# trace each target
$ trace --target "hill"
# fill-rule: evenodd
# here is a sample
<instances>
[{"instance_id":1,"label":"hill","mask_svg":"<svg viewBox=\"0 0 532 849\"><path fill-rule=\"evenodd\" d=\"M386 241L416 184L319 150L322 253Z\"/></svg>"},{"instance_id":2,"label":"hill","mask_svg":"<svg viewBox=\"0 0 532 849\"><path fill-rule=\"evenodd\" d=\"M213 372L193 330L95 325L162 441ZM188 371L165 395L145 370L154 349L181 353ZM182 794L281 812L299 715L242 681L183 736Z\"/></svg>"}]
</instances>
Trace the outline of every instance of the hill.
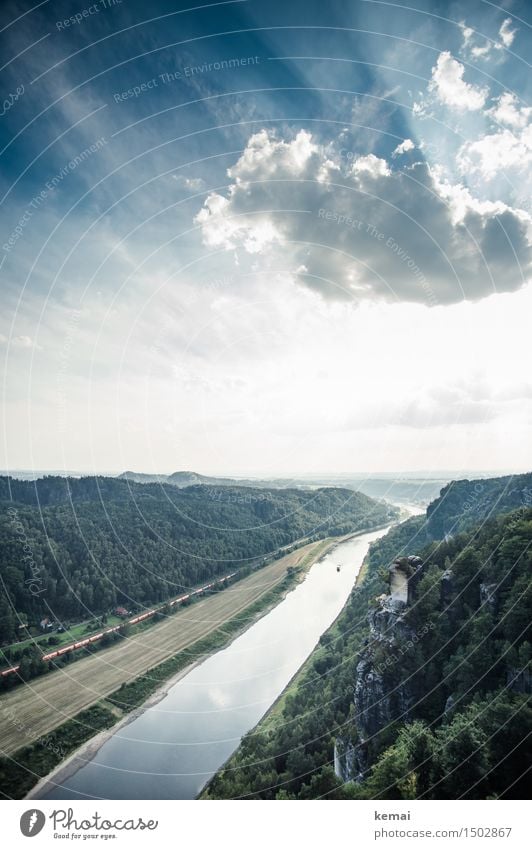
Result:
<instances>
[{"instance_id":1,"label":"hill","mask_svg":"<svg viewBox=\"0 0 532 849\"><path fill-rule=\"evenodd\" d=\"M178 471L168 475L149 474L126 471L117 477L139 483L166 483L181 487L192 485L219 486L242 486L256 488L283 488L314 489L318 487L328 487L350 489L361 492L373 498L384 499L392 503L405 502L425 505L438 496L442 487L449 482L449 478L414 477L386 475L368 476L357 475L319 476L312 478L239 479L208 476L189 471Z\"/></svg>"},{"instance_id":2,"label":"hill","mask_svg":"<svg viewBox=\"0 0 532 849\"><path fill-rule=\"evenodd\" d=\"M243 573L302 539L349 533L383 524L397 513L391 508L353 491L331 488L314 492L194 486L182 489L170 485L144 484L104 477L73 478L49 477L33 482L15 480L4 477L0 479L0 572L4 589L0 599L0 641L5 644L15 640L20 617L35 625L44 617L72 621L103 614L118 605L135 610L162 601L204 581L236 569Z\"/></svg>"},{"instance_id":3,"label":"hill","mask_svg":"<svg viewBox=\"0 0 532 849\"><path fill-rule=\"evenodd\" d=\"M493 516L504 514L523 506L532 507L532 473L484 479L452 481L441 490L440 496L431 503L427 509L428 533L435 539L441 539L465 529L476 523L481 523Z\"/></svg>"},{"instance_id":4,"label":"hill","mask_svg":"<svg viewBox=\"0 0 532 849\"><path fill-rule=\"evenodd\" d=\"M192 471L177 471L169 475L142 473L127 471L120 474L117 478L144 484L149 483L164 483L182 488L194 485L213 486L239 486L243 487L275 489L280 488L308 488L304 482L297 481L290 479L270 479L234 478L203 475Z\"/></svg>"}]
</instances>

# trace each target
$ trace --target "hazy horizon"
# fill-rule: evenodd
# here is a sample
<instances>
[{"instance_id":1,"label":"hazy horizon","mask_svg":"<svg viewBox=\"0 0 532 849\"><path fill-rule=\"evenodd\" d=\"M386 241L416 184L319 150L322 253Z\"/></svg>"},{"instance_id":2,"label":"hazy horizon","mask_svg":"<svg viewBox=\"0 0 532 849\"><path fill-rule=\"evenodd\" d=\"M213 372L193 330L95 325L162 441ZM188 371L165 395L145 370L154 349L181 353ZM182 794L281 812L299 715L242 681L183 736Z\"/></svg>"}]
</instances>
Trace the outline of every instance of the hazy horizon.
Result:
<instances>
[{"instance_id":1,"label":"hazy horizon","mask_svg":"<svg viewBox=\"0 0 532 849\"><path fill-rule=\"evenodd\" d=\"M45 475L54 475L105 476L114 477L129 473L140 475L167 476L178 473L188 473L201 475L207 477L273 480L277 479L294 480L313 480L321 478L342 479L371 478L420 478L428 481L432 479L454 479L477 475L484 477L501 477L529 473L531 469L486 469L422 470L358 471L322 471L278 474L257 471L246 473L191 469L174 469L170 471L154 471L142 469L122 469L118 470L100 469L21 469L0 469L0 475L9 475L14 476L18 474Z\"/></svg>"}]
</instances>

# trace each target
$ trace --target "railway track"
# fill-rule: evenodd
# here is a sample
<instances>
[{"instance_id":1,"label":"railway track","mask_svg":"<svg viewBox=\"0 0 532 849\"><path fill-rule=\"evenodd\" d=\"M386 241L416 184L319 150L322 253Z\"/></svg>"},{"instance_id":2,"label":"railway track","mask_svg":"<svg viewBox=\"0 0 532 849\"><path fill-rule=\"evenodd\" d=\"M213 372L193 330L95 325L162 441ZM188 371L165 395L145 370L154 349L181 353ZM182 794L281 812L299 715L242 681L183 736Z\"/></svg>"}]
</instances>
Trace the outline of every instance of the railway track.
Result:
<instances>
[{"instance_id":1,"label":"railway track","mask_svg":"<svg viewBox=\"0 0 532 849\"><path fill-rule=\"evenodd\" d=\"M119 625L108 628L92 636L60 648L52 652L42 655L41 660L47 662L67 653L82 648L99 641L107 634L112 634L119 631L125 624L134 625L152 617L157 613L163 611L167 606L174 607L182 604L186 601L207 591L224 582L229 580L234 577L238 573L234 572L219 579L194 590L189 593L184 594L173 600L123 622ZM20 665L15 665L1 671L1 676L4 677L18 672Z\"/></svg>"},{"instance_id":2,"label":"railway track","mask_svg":"<svg viewBox=\"0 0 532 849\"><path fill-rule=\"evenodd\" d=\"M0 753L8 756L45 735L89 706L105 698L118 689L122 683L129 683L163 661L188 648L220 627L251 605L284 579L288 566L296 566L309 556L312 562L323 553L323 541L308 544L237 582L229 585L227 589L200 600L190 607L183 605L171 616L122 640L101 652L91 654L52 672L38 677L0 696Z\"/></svg>"}]
</instances>

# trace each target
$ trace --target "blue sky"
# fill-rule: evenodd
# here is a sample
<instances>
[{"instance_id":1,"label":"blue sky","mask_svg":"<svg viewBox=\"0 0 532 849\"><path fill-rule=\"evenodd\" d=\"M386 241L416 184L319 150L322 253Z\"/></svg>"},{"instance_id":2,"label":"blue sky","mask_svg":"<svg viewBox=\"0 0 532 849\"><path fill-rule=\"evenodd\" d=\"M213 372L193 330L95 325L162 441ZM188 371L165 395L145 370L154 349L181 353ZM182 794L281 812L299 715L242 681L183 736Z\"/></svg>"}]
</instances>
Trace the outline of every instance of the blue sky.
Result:
<instances>
[{"instance_id":1,"label":"blue sky","mask_svg":"<svg viewBox=\"0 0 532 849\"><path fill-rule=\"evenodd\" d=\"M49 2L6 3L0 21L4 92L0 189L2 308L0 335L3 355L5 420L2 466L9 468L135 469L169 471L179 468L238 474L441 468L529 468L532 397L527 339L530 303L531 186L530 29L527 3L418 3L358 2L311 3L229 2L192 9L172 3L108 2Z\"/></svg>"}]
</instances>

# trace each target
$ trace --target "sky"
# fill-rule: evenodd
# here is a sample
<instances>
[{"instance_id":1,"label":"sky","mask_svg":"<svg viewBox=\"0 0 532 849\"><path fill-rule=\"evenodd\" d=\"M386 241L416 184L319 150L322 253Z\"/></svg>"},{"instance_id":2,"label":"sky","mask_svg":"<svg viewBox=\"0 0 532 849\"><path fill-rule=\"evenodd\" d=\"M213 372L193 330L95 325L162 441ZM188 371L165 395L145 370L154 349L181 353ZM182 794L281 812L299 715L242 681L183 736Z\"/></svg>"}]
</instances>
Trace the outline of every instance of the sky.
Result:
<instances>
[{"instance_id":1,"label":"sky","mask_svg":"<svg viewBox=\"0 0 532 849\"><path fill-rule=\"evenodd\" d=\"M532 386L530 352L532 205L531 180L532 140L530 4L523 2L424 2L239 0L203 5L118 0L25 2L4 2L0 15L3 98L0 128L0 348L3 363L0 468L168 472L183 468L211 474L263 475L401 471L532 470Z\"/></svg>"}]
</instances>

